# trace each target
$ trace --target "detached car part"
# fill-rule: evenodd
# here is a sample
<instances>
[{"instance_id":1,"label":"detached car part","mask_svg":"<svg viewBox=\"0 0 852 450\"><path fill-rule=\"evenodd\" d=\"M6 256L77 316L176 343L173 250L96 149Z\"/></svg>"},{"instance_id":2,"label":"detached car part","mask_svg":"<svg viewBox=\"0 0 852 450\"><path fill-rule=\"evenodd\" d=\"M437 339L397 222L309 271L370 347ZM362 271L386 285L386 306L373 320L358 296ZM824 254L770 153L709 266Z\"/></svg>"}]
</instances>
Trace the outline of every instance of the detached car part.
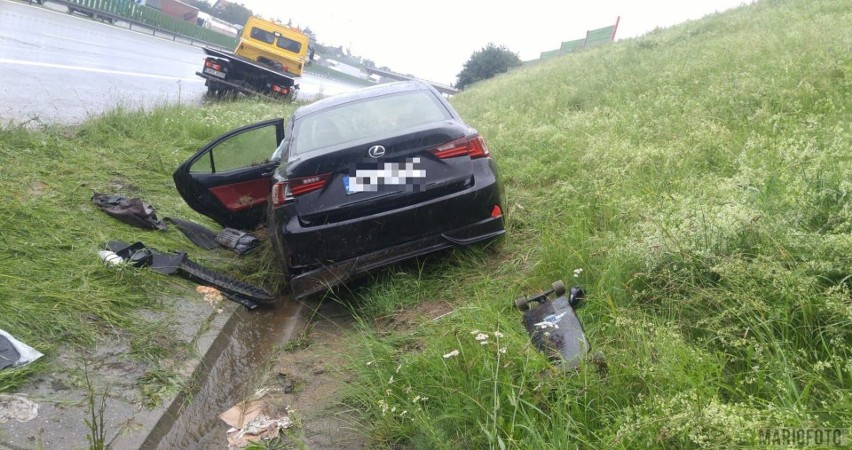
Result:
<instances>
[{"instance_id":1,"label":"detached car part","mask_svg":"<svg viewBox=\"0 0 852 450\"><path fill-rule=\"evenodd\" d=\"M153 270L166 275L177 274L197 283L217 288L230 298L253 309L250 302L254 302L262 304L271 304L276 300L274 296L266 290L218 273L199 265L188 258L185 252L171 253L161 253L153 249L148 248L140 242L129 244L118 241L110 241L106 247L128 263L136 267L147 267Z\"/></svg>"},{"instance_id":2,"label":"detached car part","mask_svg":"<svg viewBox=\"0 0 852 450\"><path fill-rule=\"evenodd\" d=\"M558 280L551 284L551 289L534 295L519 298L514 301L514 305L523 312L523 324L530 336L533 344L552 359L561 361L561 365L567 368L577 368L583 358L590 350L590 345L585 335L584 329L575 310L581 307L585 301L585 293L581 287L572 287L569 292L562 281Z\"/></svg>"}]
</instances>

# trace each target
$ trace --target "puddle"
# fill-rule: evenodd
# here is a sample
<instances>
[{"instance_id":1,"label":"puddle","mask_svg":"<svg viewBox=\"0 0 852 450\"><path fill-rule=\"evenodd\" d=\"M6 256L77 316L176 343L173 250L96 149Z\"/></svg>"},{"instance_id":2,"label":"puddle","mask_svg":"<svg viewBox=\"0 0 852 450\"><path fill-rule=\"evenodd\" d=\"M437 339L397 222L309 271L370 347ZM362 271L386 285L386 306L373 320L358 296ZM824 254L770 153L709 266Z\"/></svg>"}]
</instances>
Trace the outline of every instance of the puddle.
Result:
<instances>
[{"instance_id":1,"label":"puddle","mask_svg":"<svg viewBox=\"0 0 852 450\"><path fill-rule=\"evenodd\" d=\"M202 384L189 399L185 397L175 402L151 432L141 447L147 449L196 449L227 448L226 431L228 427L218 419L218 415L232 406L250 396L276 348L299 334L305 326L303 310L310 309L301 303L283 300L275 309L248 311L240 307L214 342L202 363L207 370L195 374Z\"/></svg>"}]
</instances>

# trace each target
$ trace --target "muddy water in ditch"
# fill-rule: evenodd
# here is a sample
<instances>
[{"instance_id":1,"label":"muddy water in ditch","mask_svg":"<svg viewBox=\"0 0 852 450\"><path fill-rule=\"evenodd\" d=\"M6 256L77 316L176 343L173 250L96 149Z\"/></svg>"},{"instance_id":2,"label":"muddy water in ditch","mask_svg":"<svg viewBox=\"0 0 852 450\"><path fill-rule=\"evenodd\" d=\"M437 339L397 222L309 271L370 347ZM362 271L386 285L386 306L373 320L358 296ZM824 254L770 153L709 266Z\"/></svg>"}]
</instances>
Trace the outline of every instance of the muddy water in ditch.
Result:
<instances>
[{"instance_id":1,"label":"muddy water in ditch","mask_svg":"<svg viewBox=\"0 0 852 450\"><path fill-rule=\"evenodd\" d=\"M227 448L225 433L228 427L218 419L218 415L237 403L251 396L258 380L277 347L297 336L305 327L305 312L311 306L284 299L274 309L249 311L239 308L216 339L203 363L208 373L198 373L199 389L187 401L177 401L151 433L143 445L144 449L202 449Z\"/></svg>"}]
</instances>

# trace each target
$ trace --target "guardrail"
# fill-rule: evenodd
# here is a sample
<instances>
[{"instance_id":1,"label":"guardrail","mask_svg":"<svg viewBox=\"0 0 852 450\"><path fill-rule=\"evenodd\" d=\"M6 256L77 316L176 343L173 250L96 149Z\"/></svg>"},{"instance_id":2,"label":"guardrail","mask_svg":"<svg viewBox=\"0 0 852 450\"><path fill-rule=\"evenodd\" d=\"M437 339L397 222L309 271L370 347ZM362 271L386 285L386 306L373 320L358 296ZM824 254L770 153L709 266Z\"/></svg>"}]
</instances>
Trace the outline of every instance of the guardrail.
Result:
<instances>
[{"instance_id":1,"label":"guardrail","mask_svg":"<svg viewBox=\"0 0 852 450\"><path fill-rule=\"evenodd\" d=\"M141 26L156 31L172 34L175 38L179 37L194 42L208 44L232 50L236 47L237 39L209 30L200 27L195 24L167 15L150 7L139 5L130 0L49 0L56 3L64 5L71 11L79 11L89 15L100 17L112 21L123 21L129 23L132 30L133 25Z\"/></svg>"},{"instance_id":2,"label":"guardrail","mask_svg":"<svg viewBox=\"0 0 852 450\"><path fill-rule=\"evenodd\" d=\"M361 87L374 85L375 83L367 79L361 78L313 63L304 67L304 72L317 76L330 79L343 83Z\"/></svg>"}]
</instances>

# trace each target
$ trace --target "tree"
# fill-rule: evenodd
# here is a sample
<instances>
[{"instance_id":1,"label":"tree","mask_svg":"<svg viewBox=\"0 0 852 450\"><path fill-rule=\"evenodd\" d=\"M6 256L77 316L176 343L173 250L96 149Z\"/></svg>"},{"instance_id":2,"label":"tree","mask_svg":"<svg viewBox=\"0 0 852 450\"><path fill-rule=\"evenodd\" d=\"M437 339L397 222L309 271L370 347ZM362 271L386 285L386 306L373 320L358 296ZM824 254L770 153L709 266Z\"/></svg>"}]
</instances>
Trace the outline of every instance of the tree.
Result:
<instances>
[{"instance_id":1,"label":"tree","mask_svg":"<svg viewBox=\"0 0 852 450\"><path fill-rule=\"evenodd\" d=\"M210 14L212 7L206 0L188 0L184 2L197 8L201 11Z\"/></svg>"},{"instance_id":2,"label":"tree","mask_svg":"<svg viewBox=\"0 0 852 450\"><path fill-rule=\"evenodd\" d=\"M456 89L462 89L466 86L481 80L487 79L492 77L499 73L504 73L511 67L518 66L522 63L518 55L510 51L504 46L498 46L492 43L489 43L480 50L474 52L468 61L464 64L463 69L457 76Z\"/></svg>"},{"instance_id":3,"label":"tree","mask_svg":"<svg viewBox=\"0 0 852 450\"><path fill-rule=\"evenodd\" d=\"M227 3L224 9L214 12L212 15L216 17L232 24L241 25L245 24L248 18L253 15L252 11L241 4L231 3Z\"/></svg>"}]
</instances>

